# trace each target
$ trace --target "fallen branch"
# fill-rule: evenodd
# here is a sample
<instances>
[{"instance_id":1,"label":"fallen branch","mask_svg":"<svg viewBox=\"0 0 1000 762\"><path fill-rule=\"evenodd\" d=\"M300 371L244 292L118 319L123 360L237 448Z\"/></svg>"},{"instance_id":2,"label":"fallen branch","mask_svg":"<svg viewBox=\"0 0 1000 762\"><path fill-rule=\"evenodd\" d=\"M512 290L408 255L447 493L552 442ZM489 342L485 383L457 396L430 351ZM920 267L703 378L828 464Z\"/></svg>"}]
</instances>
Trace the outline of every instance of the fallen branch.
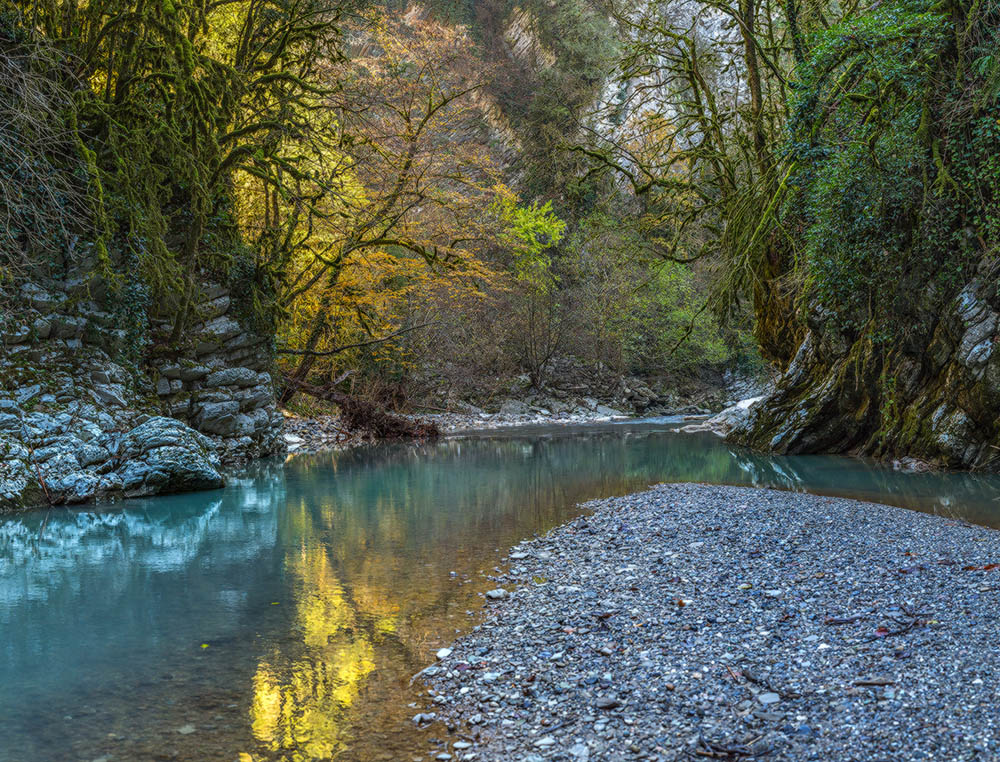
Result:
<instances>
[{"instance_id":1,"label":"fallen branch","mask_svg":"<svg viewBox=\"0 0 1000 762\"><path fill-rule=\"evenodd\" d=\"M755 675L744 667L740 667L740 672L746 680L764 688L769 691L777 694L784 699L792 699L801 697L801 694L793 691L787 691L774 687L763 679Z\"/></svg>"},{"instance_id":2,"label":"fallen branch","mask_svg":"<svg viewBox=\"0 0 1000 762\"><path fill-rule=\"evenodd\" d=\"M372 402L366 401L340 391L332 385L324 387L316 386L285 377L285 384L296 391L336 404L340 409L340 419L347 430L353 432L364 432L377 439L388 440L411 439L437 439L440 435L440 431L434 423L411 419L387 412Z\"/></svg>"},{"instance_id":3,"label":"fallen branch","mask_svg":"<svg viewBox=\"0 0 1000 762\"><path fill-rule=\"evenodd\" d=\"M757 751L751 744L732 745L710 740L700 736L698 740L698 747L692 754L688 752L688 756L694 756L713 759L736 760L743 758L752 758L769 754L772 750L770 746ZM762 737L758 737L753 743L760 741Z\"/></svg>"},{"instance_id":4,"label":"fallen branch","mask_svg":"<svg viewBox=\"0 0 1000 762\"><path fill-rule=\"evenodd\" d=\"M865 619L867 615L861 614L841 618L833 617L826 617L823 624L830 625L841 625L854 623Z\"/></svg>"},{"instance_id":5,"label":"fallen branch","mask_svg":"<svg viewBox=\"0 0 1000 762\"><path fill-rule=\"evenodd\" d=\"M907 616L912 618L908 620L903 620L892 615L887 615L887 618L901 626L893 630L889 630L884 627L880 627L876 634L867 638L862 641L863 643L872 642L880 639L902 635L910 631L919 625L920 626L927 624L927 620L921 617L928 617L931 615L918 612L912 612L904 606L900 606L900 610Z\"/></svg>"}]
</instances>

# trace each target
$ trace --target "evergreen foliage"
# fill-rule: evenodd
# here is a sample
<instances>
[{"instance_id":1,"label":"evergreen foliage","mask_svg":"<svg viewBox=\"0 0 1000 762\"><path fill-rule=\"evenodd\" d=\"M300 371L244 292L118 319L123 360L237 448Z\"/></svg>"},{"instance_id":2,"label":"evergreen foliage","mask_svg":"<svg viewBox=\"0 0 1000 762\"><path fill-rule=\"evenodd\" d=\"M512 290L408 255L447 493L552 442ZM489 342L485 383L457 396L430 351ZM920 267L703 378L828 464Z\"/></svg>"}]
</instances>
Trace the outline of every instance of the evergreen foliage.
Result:
<instances>
[{"instance_id":1,"label":"evergreen foliage","mask_svg":"<svg viewBox=\"0 0 1000 762\"><path fill-rule=\"evenodd\" d=\"M791 193L781 221L785 229L803 231L793 238L809 288L803 296L817 300L842 327L856 333L869 325L880 338L896 338L907 329L902 318L918 305L937 309L961 287L984 256L995 253L1000 221L997 192L1000 187L1000 96L994 74L1000 51L1000 7L993 3L940 3L923 0L905 0L890 3L814 36L809 57L801 71L790 129Z\"/></svg>"}]
</instances>

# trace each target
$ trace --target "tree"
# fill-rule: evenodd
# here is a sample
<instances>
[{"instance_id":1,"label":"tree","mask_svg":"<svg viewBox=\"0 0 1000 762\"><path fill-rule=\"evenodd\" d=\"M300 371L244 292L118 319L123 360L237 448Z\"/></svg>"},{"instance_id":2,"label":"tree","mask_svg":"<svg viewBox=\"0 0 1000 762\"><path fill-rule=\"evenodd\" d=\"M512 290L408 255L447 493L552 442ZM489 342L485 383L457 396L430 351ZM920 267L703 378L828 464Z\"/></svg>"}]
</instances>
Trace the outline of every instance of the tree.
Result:
<instances>
[{"instance_id":1,"label":"tree","mask_svg":"<svg viewBox=\"0 0 1000 762\"><path fill-rule=\"evenodd\" d=\"M305 175L303 146L309 145L326 86L316 78L321 67L339 58L339 25L346 5L328 0L224 0L212 4L146 3L136 0L71 1L60 6L27 0L18 6L21 22L31 33L51 41L59 56L61 78L76 88L67 121L87 182L88 219L78 225L87 249L80 261L89 262L115 290L136 281L153 291L144 306L174 316L170 342L179 342L189 321L203 272L225 272L241 249L241 232L233 221L233 188L245 175L258 178L266 192L289 194Z\"/></svg>"},{"instance_id":2,"label":"tree","mask_svg":"<svg viewBox=\"0 0 1000 762\"><path fill-rule=\"evenodd\" d=\"M325 154L318 158L321 193L304 216L294 204L279 205L268 221L272 228L283 215L290 239L299 235L300 245L282 250L282 259L272 266L285 274L278 296L287 316L281 333L287 353L299 356L282 399L286 401L313 370L319 357L332 357L330 341L357 342L350 334L359 330L369 337L396 330L376 303L405 297L429 273L467 281L490 276L476 255L493 233L484 226L483 211L491 194L496 175L480 124L481 114L474 97L482 82L482 70L470 53L470 42L462 30L432 22L415 9L398 22L375 13L353 30L352 58L328 69L325 77L339 86L325 101L334 116ZM357 288L357 284L374 272L384 281L379 289Z\"/></svg>"},{"instance_id":3,"label":"tree","mask_svg":"<svg viewBox=\"0 0 1000 762\"><path fill-rule=\"evenodd\" d=\"M614 4L612 11L622 39L623 54L618 64L617 89L596 114L590 142L576 148L595 162L593 172L610 171L625 182L642 205L643 224L662 258L677 262L711 259L720 270L714 301L721 314L734 314L745 296L753 303L757 336L766 356L780 364L790 360L799 336L794 319L794 289L788 281L795 255L786 232L772 223L788 189L787 170L777 159L789 113L789 82L797 60L802 60L805 32L840 14L852 14L857 6L817 7L802 15L792 0L782 8L749 0L703 0L690 6L658 1L637 6L626 3Z\"/></svg>"}]
</instances>

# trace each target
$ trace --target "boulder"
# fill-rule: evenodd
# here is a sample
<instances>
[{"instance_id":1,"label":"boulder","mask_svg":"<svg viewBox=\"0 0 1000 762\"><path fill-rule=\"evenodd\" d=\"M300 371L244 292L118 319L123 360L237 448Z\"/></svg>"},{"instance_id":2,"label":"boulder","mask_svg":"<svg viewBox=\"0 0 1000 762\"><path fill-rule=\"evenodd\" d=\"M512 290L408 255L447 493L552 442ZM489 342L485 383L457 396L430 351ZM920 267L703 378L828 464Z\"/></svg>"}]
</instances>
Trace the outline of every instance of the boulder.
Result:
<instances>
[{"instance_id":1,"label":"boulder","mask_svg":"<svg viewBox=\"0 0 1000 762\"><path fill-rule=\"evenodd\" d=\"M91 500L95 498L101 482L101 477L94 472L84 471L77 471L65 476L58 484L48 485L51 493L55 486L61 494L62 499L69 504L79 503Z\"/></svg>"},{"instance_id":2,"label":"boulder","mask_svg":"<svg viewBox=\"0 0 1000 762\"><path fill-rule=\"evenodd\" d=\"M726 437L733 431L739 427L745 425L749 418L752 407L764 399L764 395L742 400L718 413L707 420L685 426L680 430L686 433L708 432L713 433L721 437Z\"/></svg>"},{"instance_id":3,"label":"boulder","mask_svg":"<svg viewBox=\"0 0 1000 762\"><path fill-rule=\"evenodd\" d=\"M126 494L136 496L219 488L224 485L224 479L216 468L209 440L177 419L155 416L129 431L120 443L118 455L125 463L117 472Z\"/></svg>"},{"instance_id":4,"label":"boulder","mask_svg":"<svg viewBox=\"0 0 1000 762\"><path fill-rule=\"evenodd\" d=\"M531 415L533 411L530 405L520 400L505 400L502 404L499 411L500 415L511 416Z\"/></svg>"},{"instance_id":5,"label":"boulder","mask_svg":"<svg viewBox=\"0 0 1000 762\"><path fill-rule=\"evenodd\" d=\"M594 409L594 413L602 417L619 418L623 418L627 417L622 411L602 405L597 405Z\"/></svg>"}]
</instances>

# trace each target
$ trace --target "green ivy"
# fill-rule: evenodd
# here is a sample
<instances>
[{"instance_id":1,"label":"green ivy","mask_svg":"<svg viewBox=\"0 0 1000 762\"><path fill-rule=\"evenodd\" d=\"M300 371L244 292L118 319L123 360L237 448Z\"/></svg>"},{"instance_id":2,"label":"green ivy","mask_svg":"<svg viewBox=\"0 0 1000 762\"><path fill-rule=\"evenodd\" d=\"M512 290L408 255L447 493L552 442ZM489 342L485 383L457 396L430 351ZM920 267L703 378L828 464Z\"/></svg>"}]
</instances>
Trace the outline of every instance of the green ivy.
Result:
<instances>
[{"instance_id":1,"label":"green ivy","mask_svg":"<svg viewBox=\"0 0 1000 762\"><path fill-rule=\"evenodd\" d=\"M888 343L908 329L906 317L921 309L937 309L965 283L978 262L996 248L1000 226L1000 126L995 68L999 48L1000 8L996 2L933 2L929 0L896 0L815 36L810 45L810 57L799 72L788 150L794 190L782 212L786 228L798 231L799 263L808 284L807 297L849 334L868 329L876 340Z\"/></svg>"}]
</instances>

